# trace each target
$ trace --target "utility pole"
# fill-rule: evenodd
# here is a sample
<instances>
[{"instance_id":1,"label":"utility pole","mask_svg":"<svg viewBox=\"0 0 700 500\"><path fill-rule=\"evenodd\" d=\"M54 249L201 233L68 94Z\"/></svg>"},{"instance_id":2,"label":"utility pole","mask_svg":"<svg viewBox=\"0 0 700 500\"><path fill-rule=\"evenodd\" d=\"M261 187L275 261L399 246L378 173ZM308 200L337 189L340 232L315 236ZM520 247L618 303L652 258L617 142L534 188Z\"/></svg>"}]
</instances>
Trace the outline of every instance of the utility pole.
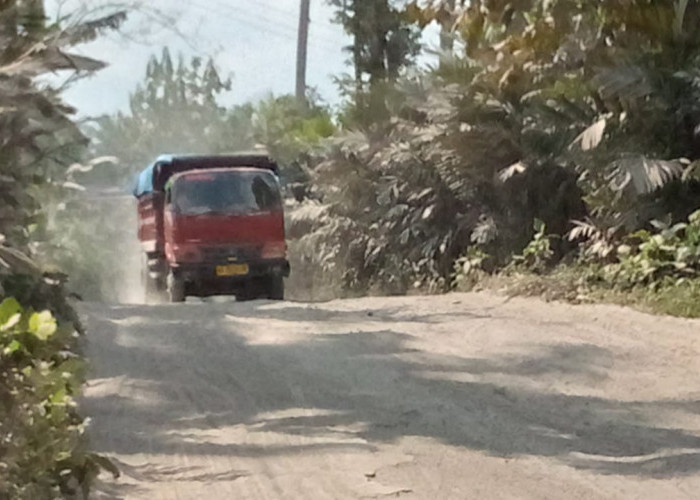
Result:
<instances>
[{"instance_id":1,"label":"utility pole","mask_svg":"<svg viewBox=\"0 0 700 500\"><path fill-rule=\"evenodd\" d=\"M442 66L446 57L453 55L454 43L454 34L452 31L454 20L456 4L456 0L447 0L445 7L442 8L448 9L441 23L440 42L440 48L442 53L440 57L440 65Z\"/></svg>"},{"instance_id":2,"label":"utility pole","mask_svg":"<svg viewBox=\"0 0 700 500\"><path fill-rule=\"evenodd\" d=\"M308 40L310 17L310 0L301 0L298 36L296 79L296 97L299 103L304 106L307 104L306 99L306 77L308 46Z\"/></svg>"}]
</instances>

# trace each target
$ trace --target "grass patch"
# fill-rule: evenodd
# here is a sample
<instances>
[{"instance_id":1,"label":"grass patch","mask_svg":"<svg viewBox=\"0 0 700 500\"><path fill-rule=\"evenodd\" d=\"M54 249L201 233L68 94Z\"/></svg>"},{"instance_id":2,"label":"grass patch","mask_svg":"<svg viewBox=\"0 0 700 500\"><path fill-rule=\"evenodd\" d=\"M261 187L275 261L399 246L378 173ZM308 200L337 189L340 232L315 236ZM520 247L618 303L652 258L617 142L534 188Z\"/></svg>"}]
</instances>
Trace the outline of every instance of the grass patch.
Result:
<instances>
[{"instance_id":1,"label":"grass patch","mask_svg":"<svg viewBox=\"0 0 700 500\"><path fill-rule=\"evenodd\" d=\"M637 288L629 291L603 290L597 292L598 302L605 302L628 306L650 313L687 318L700 318L700 280L696 280L684 282L680 284L664 286L656 290Z\"/></svg>"},{"instance_id":2,"label":"grass patch","mask_svg":"<svg viewBox=\"0 0 700 500\"><path fill-rule=\"evenodd\" d=\"M600 267L576 264L558 267L546 273L538 274L525 271L510 271L491 275L481 274L477 280L473 280L470 287L459 287L463 291L493 290L511 296L522 296L537 297L547 301L558 301L576 304L607 303L630 307L648 313L688 318L700 318L700 279L674 280L651 287L641 286L625 289L615 287L601 278Z\"/></svg>"}]
</instances>

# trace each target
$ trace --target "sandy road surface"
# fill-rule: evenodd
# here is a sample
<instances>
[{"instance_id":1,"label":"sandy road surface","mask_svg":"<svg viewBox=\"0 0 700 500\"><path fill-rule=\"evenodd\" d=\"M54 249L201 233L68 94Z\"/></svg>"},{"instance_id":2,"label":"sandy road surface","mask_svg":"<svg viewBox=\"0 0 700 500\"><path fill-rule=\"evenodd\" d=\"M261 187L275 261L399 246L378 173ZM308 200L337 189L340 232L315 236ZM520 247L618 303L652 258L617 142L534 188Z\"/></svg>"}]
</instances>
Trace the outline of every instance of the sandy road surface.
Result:
<instances>
[{"instance_id":1,"label":"sandy road surface","mask_svg":"<svg viewBox=\"0 0 700 500\"><path fill-rule=\"evenodd\" d=\"M97 498L192 499L329 499L397 497L409 499L696 499L700 497L700 323L647 316L615 307L575 307L481 295L452 295L444 297L374 298L310 305L295 303L193 303L171 306L118 306L88 305L84 308L91 334L88 349L94 368L84 404L93 419L94 448L116 459L124 474L116 483L106 478Z\"/></svg>"}]
</instances>

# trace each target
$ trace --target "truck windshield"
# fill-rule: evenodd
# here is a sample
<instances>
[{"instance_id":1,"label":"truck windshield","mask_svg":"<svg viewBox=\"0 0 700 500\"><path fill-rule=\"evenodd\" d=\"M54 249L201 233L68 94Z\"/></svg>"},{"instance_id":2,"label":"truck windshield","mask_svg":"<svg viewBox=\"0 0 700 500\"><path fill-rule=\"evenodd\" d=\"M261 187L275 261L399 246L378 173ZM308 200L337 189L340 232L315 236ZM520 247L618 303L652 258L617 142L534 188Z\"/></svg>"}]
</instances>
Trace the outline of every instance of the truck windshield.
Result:
<instances>
[{"instance_id":1,"label":"truck windshield","mask_svg":"<svg viewBox=\"0 0 700 500\"><path fill-rule=\"evenodd\" d=\"M193 215L213 213L222 214L246 214L269 211L277 209L281 206L281 198L276 180L273 175L267 172L247 171L229 171L225 172L198 172L183 176L175 182L172 188L172 200L175 210L184 215Z\"/></svg>"}]
</instances>

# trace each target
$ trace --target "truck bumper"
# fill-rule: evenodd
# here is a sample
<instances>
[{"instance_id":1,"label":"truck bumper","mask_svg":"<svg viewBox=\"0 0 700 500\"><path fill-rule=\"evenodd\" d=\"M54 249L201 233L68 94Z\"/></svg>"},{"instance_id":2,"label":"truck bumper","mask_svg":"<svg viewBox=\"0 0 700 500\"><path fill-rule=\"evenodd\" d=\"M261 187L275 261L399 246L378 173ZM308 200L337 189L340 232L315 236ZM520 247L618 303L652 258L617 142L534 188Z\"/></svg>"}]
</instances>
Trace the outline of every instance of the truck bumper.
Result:
<instances>
[{"instance_id":1,"label":"truck bumper","mask_svg":"<svg viewBox=\"0 0 700 500\"><path fill-rule=\"evenodd\" d=\"M270 259L244 262L226 263L179 263L172 268L184 279L188 286L200 291L204 296L210 293L233 293L250 282L276 276L288 277L290 273L290 265L287 259ZM220 266L225 266L232 264L248 264L248 274L230 276L219 276L216 269Z\"/></svg>"}]
</instances>

